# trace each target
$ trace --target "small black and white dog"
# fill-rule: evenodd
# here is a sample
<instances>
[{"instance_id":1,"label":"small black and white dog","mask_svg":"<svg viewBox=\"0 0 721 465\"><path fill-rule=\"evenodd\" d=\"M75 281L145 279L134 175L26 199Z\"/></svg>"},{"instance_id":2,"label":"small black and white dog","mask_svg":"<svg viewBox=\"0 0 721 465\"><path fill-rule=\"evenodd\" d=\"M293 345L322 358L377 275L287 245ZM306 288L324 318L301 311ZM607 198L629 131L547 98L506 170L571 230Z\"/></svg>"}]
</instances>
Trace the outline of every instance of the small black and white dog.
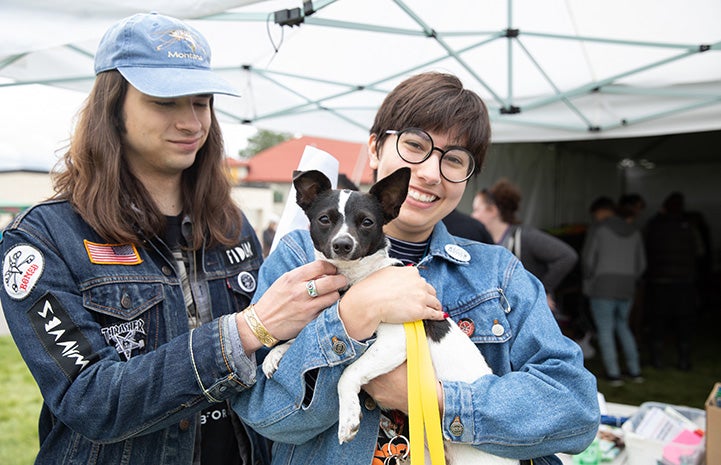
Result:
<instances>
[{"instance_id":1,"label":"small black and white dog","mask_svg":"<svg viewBox=\"0 0 721 465\"><path fill-rule=\"evenodd\" d=\"M330 181L323 173L314 170L297 173L293 181L297 194L297 203L310 219L310 232L317 258L331 262L348 278L349 286L378 269L401 263L388 256L389 243L383 232L383 225L396 218L406 197L410 178L410 168L403 167L374 184L367 193L345 190L332 190ZM406 337L403 325L382 323L377 329L376 340L359 359L346 368L338 383L339 405L339 424L338 437L341 444L355 438L360 423L361 412L358 394L362 386L371 380L400 366L406 359ZM451 319L440 321L424 321L430 351L437 378L441 380L472 382L491 371L482 355L471 341ZM446 460L448 465L496 464L501 465L518 464L518 461L492 456L469 445L445 441ZM271 377L288 347L288 342L271 350L263 363L263 370L267 377ZM463 364L448 363L462 358ZM430 460L426 453L426 464Z\"/></svg>"}]
</instances>

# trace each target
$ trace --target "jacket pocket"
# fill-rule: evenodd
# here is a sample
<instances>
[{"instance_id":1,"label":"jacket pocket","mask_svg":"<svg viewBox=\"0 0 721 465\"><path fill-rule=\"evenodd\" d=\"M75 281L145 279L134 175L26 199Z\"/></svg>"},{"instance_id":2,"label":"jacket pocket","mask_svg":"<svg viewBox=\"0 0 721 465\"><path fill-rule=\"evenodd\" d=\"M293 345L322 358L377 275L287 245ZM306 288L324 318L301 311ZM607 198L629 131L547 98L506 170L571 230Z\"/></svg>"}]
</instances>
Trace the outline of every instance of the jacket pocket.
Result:
<instances>
[{"instance_id":1,"label":"jacket pocket","mask_svg":"<svg viewBox=\"0 0 721 465\"><path fill-rule=\"evenodd\" d=\"M507 316L511 309L501 289L490 289L474 296L466 301L461 302L455 307L447 310L450 315L475 344L504 343L511 339L513 335Z\"/></svg>"},{"instance_id":2,"label":"jacket pocket","mask_svg":"<svg viewBox=\"0 0 721 465\"><path fill-rule=\"evenodd\" d=\"M91 287L83 292L83 303L86 308L92 311L124 320L131 320L146 312L154 306L163 301L164 295L162 284L158 283L115 282Z\"/></svg>"},{"instance_id":3,"label":"jacket pocket","mask_svg":"<svg viewBox=\"0 0 721 465\"><path fill-rule=\"evenodd\" d=\"M161 283L131 281L123 282L116 282L101 284L83 290L83 304L93 315L107 344L115 348L122 360L129 360L132 356L154 350L169 337L162 315L162 303L164 299L164 291Z\"/></svg>"}]
</instances>

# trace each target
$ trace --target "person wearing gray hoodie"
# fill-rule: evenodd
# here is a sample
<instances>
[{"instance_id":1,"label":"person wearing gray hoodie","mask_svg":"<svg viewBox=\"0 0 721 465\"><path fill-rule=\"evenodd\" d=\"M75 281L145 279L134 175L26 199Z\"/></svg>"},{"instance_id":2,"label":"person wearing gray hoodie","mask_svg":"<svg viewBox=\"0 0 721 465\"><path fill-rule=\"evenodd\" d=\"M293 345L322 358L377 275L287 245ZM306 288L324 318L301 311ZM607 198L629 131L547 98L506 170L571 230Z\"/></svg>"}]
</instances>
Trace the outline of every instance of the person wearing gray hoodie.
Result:
<instances>
[{"instance_id":1,"label":"person wearing gray hoodie","mask_svg":"<svg viewBox=\"0 0 721 465\"><path fill-rule=\"evenodd\" d=\"M613 201L606 197L600 197L592 203L590 211L594 221L589 229L582 248L583 292L589 298L591 313L596 327L600 352L609 383L615 387L623 384L617 353L615 337L617 336L625 358L626 368L632 380L636 382L642 382L639 353L635 339L629 325L629 318L635 292L637 280L641 277L646 267L646 258L642 235L636 226L625 221L616 215Z\"/></svg>"}]
</instances>

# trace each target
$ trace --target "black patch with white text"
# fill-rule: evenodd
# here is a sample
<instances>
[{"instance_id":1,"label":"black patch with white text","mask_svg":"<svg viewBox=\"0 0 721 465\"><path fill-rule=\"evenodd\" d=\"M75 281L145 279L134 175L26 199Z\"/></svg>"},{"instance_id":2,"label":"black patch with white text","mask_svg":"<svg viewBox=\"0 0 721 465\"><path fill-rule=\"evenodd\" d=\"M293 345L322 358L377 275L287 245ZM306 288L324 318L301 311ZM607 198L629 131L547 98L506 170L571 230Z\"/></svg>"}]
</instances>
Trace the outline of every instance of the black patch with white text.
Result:
<instances>
[{"instance_id":1,"label":"black patch with white text","mask_svg":"<svg viewBox=\"0 0 721 465\"><path fill-rule=\"evenodd\" d=\"M239 264L250 258L254 258L257 254L253 247L252 243L249 241L245 241L237 246L230 249L226 249L225 254L226 259L228 265L234 265Z\"/></svg>"},{"instance_id":2,"label":"black patch with white text","mask_svg":"<svg viewBox=\"0 0 721 465\"><path fill-rule=\"evenodd\" d=\"M85 368L96 361L99 357L93 352L89 342L78 328L72 321L66 311L55 296L47 292L28 312L31 324L44 348L54 359L71 381Z\"/></svg>"}]
</instances>

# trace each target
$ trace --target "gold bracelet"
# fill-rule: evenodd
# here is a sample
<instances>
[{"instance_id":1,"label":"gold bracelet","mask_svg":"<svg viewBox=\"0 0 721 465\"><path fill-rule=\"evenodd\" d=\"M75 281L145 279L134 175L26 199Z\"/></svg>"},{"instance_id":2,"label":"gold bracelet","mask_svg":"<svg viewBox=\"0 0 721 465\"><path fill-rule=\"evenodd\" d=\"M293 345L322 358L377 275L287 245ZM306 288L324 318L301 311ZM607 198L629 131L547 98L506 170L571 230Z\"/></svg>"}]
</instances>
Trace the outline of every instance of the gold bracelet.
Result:
<instances>
[{"instance_id":1,"label":"gold bracelet","mask_svg":"<svg viewBox=\"0 0 721 465\"><path fill-rule=\"evenodd\" d=\"M278 344L279 340L272 336L267 329L262 323L256 313L253 304L250 304L242 313L245 319L245 320L253 333L262 344L267 347L270 348Z\"/></svg>"}]
</instances>

